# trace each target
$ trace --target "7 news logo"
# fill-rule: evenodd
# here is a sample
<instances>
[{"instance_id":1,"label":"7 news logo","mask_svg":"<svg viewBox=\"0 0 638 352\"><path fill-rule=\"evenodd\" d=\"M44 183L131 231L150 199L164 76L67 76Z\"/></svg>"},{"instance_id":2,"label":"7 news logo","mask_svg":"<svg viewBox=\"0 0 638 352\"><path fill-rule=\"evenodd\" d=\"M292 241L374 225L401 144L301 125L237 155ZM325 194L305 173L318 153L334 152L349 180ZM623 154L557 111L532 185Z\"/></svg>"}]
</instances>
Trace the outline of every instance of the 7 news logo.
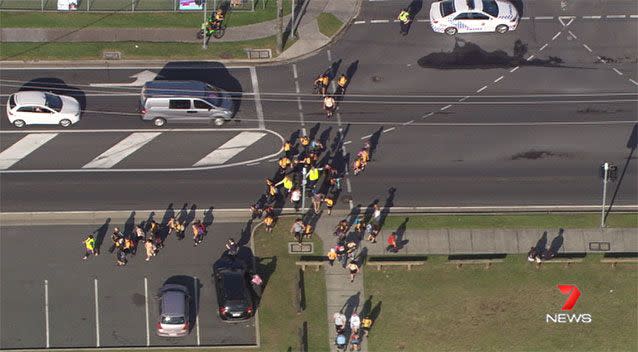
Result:
<instances>
[{"instance_id":1,"label":"7 news logo","mask_svg":"<svg viewBox=\"0 0 638 352\"><path fill-rule=\"evenodd\" d=\"M556 314L546 314L545 319L547 323L592 323L592 315L587 313L583 314L554 313ZM557 287L563 295L569 295L562 308L563 311L571 311L577 302L581 294L580 290L574 285L558 285Z\"/></svg>"}]
</instances>

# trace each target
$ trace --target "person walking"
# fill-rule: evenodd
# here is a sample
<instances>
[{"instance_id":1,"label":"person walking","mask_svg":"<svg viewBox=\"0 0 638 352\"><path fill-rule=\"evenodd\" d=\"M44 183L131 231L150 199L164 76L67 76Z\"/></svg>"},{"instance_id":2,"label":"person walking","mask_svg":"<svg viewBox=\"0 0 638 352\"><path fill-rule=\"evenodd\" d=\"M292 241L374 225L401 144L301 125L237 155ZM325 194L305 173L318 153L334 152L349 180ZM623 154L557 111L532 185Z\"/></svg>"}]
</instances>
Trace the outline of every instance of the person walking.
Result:
<instances>
[{"instance_id":1,"label":"person walking","mask_svg":"<svg viewBox=\"0 0 638 352\"><path fill-rule=\"evenodd\" d=\"M409 11L409 8L404 8L400 13L397 18L400 22L400 32L403 36L407 35L409 30L410 24L412 21L411 15Z\"/></svg>"},{"instance_id":2,"label":"person walking","mask_svg":"<svg viewBox=\"0 0 638 352\"><path fill-rule=\"evenodd\" d=\"M292 191L290 195L290 199L294 206L295 211L298 212L300 208L302 196L302 194L301 190L297 187L295 187Z\"/></svg>"},{"instance_id":3,"label":"person walking","mask_svg":"<svg viewBox=\"0 0 638 352\"><path fill-rule=\"evenodd\" d=\"M342 243L338 243L335 248L336 253L338 261L340 262L343 268L347 267L346 266L347 261L346 250L345 246Z\"/></svg>"},{"instance_id":4,"label":"person walking","mask_svg":"<svg viewBox=\"0 0 638 352\"><path fill-rule=\"evenodd\" d=\"M339 334L344 332L345 330L345 325L347 321L346 317L343 313L339 312L335 312L333 315L336 333Z\"/></svg>"},{"instance_id":5,"label":"person walking","mask_svg":"<svg viewBox=\"0 0 638 352\"><path fill-rule=\"evenodd\" d=\"M329 195L324 198L324 203L326 204L327 212L328 215L331 215L332 210L334 206L334 201L333 196Z\"/></svg>"},{"instance_id":6,"label":"person walking","mask_svg":"<svg viewBox=\"0 0 638 352\"><path fill-rule=\"evenodd\" d=\"M327 257L329 261L330 266L333 266L334 264L334 262L337 258L337 254L335 248L330 248L330 250L327 254Z\"/></svg>"},{"instance_id":7,"label":"person walking","mask_svg":"<svg viewBox=\"0 0 638 352\"><path fill-rule=\"evenodd\" d=\"M369 335L369 331L372 325L373 325L373 321L371 317L369 316L365 316L361 321L361 327L364 336L368 336Z\"/></svg>"},{"instance_id":8,"label":"person walking","mask_svg":"<svg viewBox=\"0 0 638 352\"><path fill-rule=\"evenodd\" d=\"M355 275L360 271L359 267L356 262L355 260L351 260L347 267L350 273L350 282L354 282Z\"/></svg>"},{"instance_id":9,"label":"person walking","mask_svg":"<svg viewBox=\"0 0 638 352\"><path fill-rule=\"evenodd\" d=\"M304 224L301 218L297 218L293 224L292 224L290 232L298 242L298 243L302 243L303 234L304 230Z\"/></svg>"},{"instance_id":10,"label":"person walking","mask_svg":"<svg viewBox=\"0 0 638 352\"><path fill-rule=\"evenodd\" d=\"M359 332L357 331L353 331L350 337L350 342L351 346L350 351L360 351L361 349L361 336Z\"/></svg>"},{"instance_id":11,"label":"person walking","mask_svg":"<svg viewBox=\"0 0 638 352\"><path fill-rule=\"evenodd\" d=\"M146 253L146 261L149 261L151 257L156 255L156 252L157 248L153 242L154 241L150 238L144 241L144 246Z\"/></svg>"},{"instance_id":12,"label":"person walking","mask_svg":"<svg viewBox=\"0 0 638 352\"><path fill-rule=\"evenodd\" d=\"M360 318L356 312L353 312L350 318L350 328L353 333L358 333L360 328L361 322Z\"/></svg>"},{"instance_id":13,"label":"person walking","mask_svg":"<svg viewBox=\"0 0 638 352\"><path fill-rule=\"evenodd\" d=\"M116 265L119 266L125 266L127 263L126 252L122 249L124 248L118 248L117 251L116 255L117 261Z\"/></svg>"},{"instance_id":14,"label":"person walking","mask_svg":"<svg viewBox=\"0 0 638 352\"><path fill-rule=\"evenodd\" d=\"M84 246L85 253L82 259L84 260L88 259L89 255L93 254L97 255L95 251L95 247L96 241L93 235L91 234L89 235L88 235L86 239L82 241L82 242Z\"/></svg>"},{"instance_id":15,"label":"person walking","mask_svg":"<svg viewBox=\"0 0 638 352\"><path fill-rule=\"evenodd\" d=\"M274 227L274 224L275 220L273 215L271 214L267 214L269 215L266 215L263 221L266 227L266 232L271 233Z\"/></svg>"},{"instance_id":16,"label":"person walking","mask_svg":"<svg viewBox=\"0 0 638 352\"><path fill-rule=\"evenodd\" d=\"M379 205L375 203L373 206L373 213L371 221L371 223L375 224L380 225L381 215L381 209Z\"/></svg>"},{"instance_id":17,"label":"person walking","mask_svg":"<svg viewBox=\"0 0 638 352\"><path fill-rule=\"evenodd\" d=\"M194 245L195 247L199 245L203 240L203 237L206 231L205 225L198 219L192 224L192 228Z\"/></svg>"},{"instance_id":18,"label":"person walking","mask_svg":"<svg viewBox=\"0 0 638 352\"><path fill-rule=\"evenodd\" d=\"M307 185L307 189L312 190L314 190L315 186L318 182L321 176L321 172L324 168L318 168L315 166L311 166L306 176L308 180Z\"/></svg>"},{"instance_id":19,"label":"person walking","mask_svg":"<svg viewBox=\"0 0 638 352\"><path fill-rule=\"evenodd\" d=\"M112 253L118 248L120 241L121 238L123 238L123 235L118 227L115 227L111 236L111 240L113 243L109 249L109 252Z\"/></svg>"},{"instance_id":20,"label":"person walking","mask_svg":"<svg viewBox=\"0 0 638 352\"><path fill-rule=\"evenodd\" d=\"M255 274L254 273L251 277L251 285L254 293L259 297L261 297L262 291L262 287L263 281L259 275Z\"/></svg>"},{"instance_id":21,"label":"person walking","mask_svg":"<svg viewBox=\"0 0 638 352\"><path fill-rule=\"evenodd\" d=\"M323 204L324 195L320 193L315 193L312 198L312 202L313 208L315 214L319 214L319 211L320 213L322 202Z\"/></svg>"},{"instance_id":22,"label":"person walking","mask_svg":"<svg viewBox=\"0 0 638 352\"><path fill-rule=\"evenodd\" d=\"M387 241L388 246L386 251L395 253L398 251L397 238L396 234L397 233L393 232L388 236Z\"/></svg>"}]
</instances>

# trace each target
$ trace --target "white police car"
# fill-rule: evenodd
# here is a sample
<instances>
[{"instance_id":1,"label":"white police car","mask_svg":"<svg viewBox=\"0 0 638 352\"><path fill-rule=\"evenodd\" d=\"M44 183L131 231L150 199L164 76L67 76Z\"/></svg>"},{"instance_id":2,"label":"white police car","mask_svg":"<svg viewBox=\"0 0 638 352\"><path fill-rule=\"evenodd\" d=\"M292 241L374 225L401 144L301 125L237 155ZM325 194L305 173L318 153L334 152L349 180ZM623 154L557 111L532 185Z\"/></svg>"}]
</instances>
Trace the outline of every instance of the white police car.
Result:
<instances>
[{"instance_id":1,"label":"white police car","mask_svg":"<svg viewBox=\"0 0 638 352\"><path fill-rule=\"evenodd\" d=\"M505 33L511 30L515 30L518 24L519 16L517 9L510 2L502 0L446 0L442 1L436 1L431 5L430 14L430 24L435 32L451 35L458 33L481 32L490 32Z\"/></svg>"}]
</instances>

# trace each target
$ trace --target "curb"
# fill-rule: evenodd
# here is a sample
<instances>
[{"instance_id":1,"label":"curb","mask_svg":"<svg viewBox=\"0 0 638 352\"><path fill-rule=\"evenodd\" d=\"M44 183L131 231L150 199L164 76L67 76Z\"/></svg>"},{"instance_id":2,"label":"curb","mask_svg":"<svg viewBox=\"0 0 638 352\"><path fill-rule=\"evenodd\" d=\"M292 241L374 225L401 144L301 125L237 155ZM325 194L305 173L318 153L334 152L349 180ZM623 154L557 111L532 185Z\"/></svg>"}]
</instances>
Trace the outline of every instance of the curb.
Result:
<instances>
[{"instance_id":1,"label":"curb","mask_svg":"<svg viewBox=\"0 0 638 352\"><path fill-rule=\"evenodd\" d=\"M163 217L167 209L157 210L111 210L89 211L60 211L26 212L0 212L0 222L3 226L66 225L102 225L108 218L111 223L123 223L132 215L141 218L148 218L152 212L157 219ZM528 206L520 205L518 206L474 206L466 207L462 206L452 207L393 207L388 210L389 214L404 215L412 214L425 216L432 215L498 215L503 214L550 213L600 213L600 205L536 205ZM204 209L196 209L194 218L203 218L205 212L212 211L213 221L219 223L244 223L250 218L249 209L217 209L213 207ZM638 205L614 205L613 209L615 213L638 213ZM333 209L333 216L345 217L351 212L345 209ZM283 208L280 215L293 215L300 214L292 208ZM173 209L174 213L179 214L181 209Z\"/></svg>"}]
</instances>

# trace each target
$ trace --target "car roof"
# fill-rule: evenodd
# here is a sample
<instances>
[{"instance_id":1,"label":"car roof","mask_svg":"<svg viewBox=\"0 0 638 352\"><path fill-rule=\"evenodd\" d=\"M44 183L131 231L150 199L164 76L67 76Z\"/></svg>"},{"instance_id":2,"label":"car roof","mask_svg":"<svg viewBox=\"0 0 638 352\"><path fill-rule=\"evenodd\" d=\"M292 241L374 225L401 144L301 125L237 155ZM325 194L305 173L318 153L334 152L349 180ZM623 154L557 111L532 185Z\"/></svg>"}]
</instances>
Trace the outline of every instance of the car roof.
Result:
<instances>
[{"instance_id":1,"label":"car roof","mask_svg":"<svg viewBox=\"0 0 638 352\"><path fill-rule=\"evenodd\" d=\"M148 96L177 96L200 97L206 97L210 95L207 83L196 81L164 81L160 80L158 81L149 81L144 86L144 94Z\"/></svg>"},{"instance_id":2,"label":"car roof","mask_svg":"<svg viewBox=\"0 0 638 352\"><path fill-rule=\"evenodd\" d=\"M38 91L21 91L23 92L18 92L14 94L14 98L17 104L22 105L45 105L45 96L44 92Z\"/></svg>"},{"instance_id":3,"label":"car roof","mask_svg":"<svg viewBox=\"0 0 638 352\"><path fill-rule=\"evenodd\" d=\"M482 12L483 8L483 4L481 0L452 0L454 1L454 5L457 13L462 12L473 11Z\"/></svg>"},{"instance_id":4,"label":"car roof","mask_svg":"<svg viewBox=\"0 0 638 352\"><path fill-rule=\"evenodd\" d=\"M186 288L180 285L165 285L161 290L162 293L161 298L162 310L162 314L166 316L187 316L185 301L186 291L179 288Z\"/></svg>"}]
</instances>

